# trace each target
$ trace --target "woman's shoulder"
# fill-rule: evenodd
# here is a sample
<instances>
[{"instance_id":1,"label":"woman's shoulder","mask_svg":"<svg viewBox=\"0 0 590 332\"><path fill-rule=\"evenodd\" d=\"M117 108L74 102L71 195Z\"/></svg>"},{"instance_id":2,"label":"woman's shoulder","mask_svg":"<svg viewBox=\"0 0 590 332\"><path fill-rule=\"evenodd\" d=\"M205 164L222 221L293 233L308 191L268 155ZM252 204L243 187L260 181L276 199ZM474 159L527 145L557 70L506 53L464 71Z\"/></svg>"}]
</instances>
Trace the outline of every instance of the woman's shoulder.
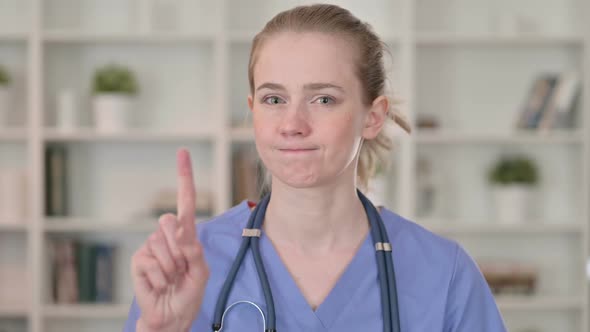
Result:
<instances>
[{"instance_id":1,"label":"woman's shoulder","mask_svg":"<svg viewBox=\"0 0 590 332\"><path fill-rule=\"evenodd\" d=\"M242 229L247 223L250 212L250 203L246 200L243 201L220 214L196 224L197 234L201 242L205 242L215 236L228 236L237 239L241 239Z\"/></svg>"},{"instance_id":2,"label":"woman's shoulder","mask_svg":"<svg viewBox=\"0 0 590 332\"><path fill-rule=\"evenodd\" d=\"M385 225L390 241L394 247L403 248L403 250L410 250L417 255L422 255L437 261L443 260L453 264L459 251L465 251L456 241L435 233L429 230L423 226L387 208L383 207L381 210L381 215Z\"/></svg>"}]
</instances>

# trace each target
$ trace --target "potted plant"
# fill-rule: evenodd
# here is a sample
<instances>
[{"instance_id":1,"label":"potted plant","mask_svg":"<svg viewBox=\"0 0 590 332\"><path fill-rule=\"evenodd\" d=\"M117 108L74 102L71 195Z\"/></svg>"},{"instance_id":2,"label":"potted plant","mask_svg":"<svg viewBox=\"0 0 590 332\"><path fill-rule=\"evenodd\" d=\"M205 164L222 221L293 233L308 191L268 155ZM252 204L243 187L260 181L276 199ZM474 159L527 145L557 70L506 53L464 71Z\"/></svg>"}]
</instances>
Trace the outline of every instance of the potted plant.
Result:
<instances>
[{"instance_id":1,"label":"potted plant","mask_svg":"<svg viewBox=\"0 0 590 332\"><path fill-rule=\"evenodd\" d=\"M3 127L7 122L7 118L10 106L10 87L12 79L8 71L0 64L0 127Z\"/></svg>"},{"instance_id":2,"label":"potted plant","mask_svg":"<svg viewBox=\"0 0 590 332\"><path fill-rule=\"evenodd\" d=\"M489 172L488 176L490 182L493 186L493 194L498 222L505 224L514 224L523 222L528 218L531 206L531 198L535 187L539 180L538 170L533 160L525 156L505 156L498 161Z\"/></svg>"},{"instance_id":3,"label":"potted plant","mask_svg":"<svg viewBox=\"0 0 590 332\"><path fill-rule=\"evenodd\" d=\"M138 84L134 73L128 68L119 64L111 63L97 69L93 78L93 95L92 102L95 124L98 131L103 132L120 132L128 127L131 109L135 98L139 90Z\"/></svg>"}]
</instances>

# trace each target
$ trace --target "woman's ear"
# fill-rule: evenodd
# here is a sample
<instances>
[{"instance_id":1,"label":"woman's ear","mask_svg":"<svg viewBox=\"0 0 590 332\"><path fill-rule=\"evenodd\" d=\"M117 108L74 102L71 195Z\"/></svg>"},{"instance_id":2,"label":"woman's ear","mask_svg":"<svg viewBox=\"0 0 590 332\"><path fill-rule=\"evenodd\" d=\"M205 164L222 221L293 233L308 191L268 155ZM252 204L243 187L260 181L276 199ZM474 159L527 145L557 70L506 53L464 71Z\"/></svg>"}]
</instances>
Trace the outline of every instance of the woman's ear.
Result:
<instances>
[{"instance_id":1,"label":"woman's ear","mask_svg":"<svg viewBox=\"0 0 590 332\"><path fill-rule=\"evenodd\" d=\"M363 130L362 135L365 139L373 139L378 135L386 121L388 114L389 105L389 101L387 97L382 95L376 98L373 102L365 118L365 122Z\"/></svg>"},{"instance_id":2,"label":"woman's ear","mask_svg":"<svg viewBox=\"0 0 590 332\"><path fill-rule=\"evenodd\" d=\"M249 94L247 99L248 103L248 106L251 112L253 109L253 96L250 94Z\"/></svg>"}]
</instances>

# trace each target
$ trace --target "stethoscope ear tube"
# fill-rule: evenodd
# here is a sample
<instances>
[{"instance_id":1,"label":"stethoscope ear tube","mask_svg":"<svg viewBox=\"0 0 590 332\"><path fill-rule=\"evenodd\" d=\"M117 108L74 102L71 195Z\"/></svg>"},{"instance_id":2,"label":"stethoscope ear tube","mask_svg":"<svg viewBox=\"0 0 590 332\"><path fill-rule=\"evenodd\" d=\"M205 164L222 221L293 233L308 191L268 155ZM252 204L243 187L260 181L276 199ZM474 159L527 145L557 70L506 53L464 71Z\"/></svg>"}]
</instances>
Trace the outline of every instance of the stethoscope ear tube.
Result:
<instances>
[{"instance_id":1,"label":"stethoscope ear tube","mask_svg":"<svg viewBox=\"0 0 590 332\"><path fill-rule=\"evenodd\" d=\"M383 318L383 332L391 332L391 311L390 302L386 295L383 291L389 288L388 285L388 276L386 272L386 267L384 251L380 250L375 251L378 270L378 275L381 293L381 299ZM377 220L375 219L371 209L372 205L366 197L358 190L357 191L358 195L363 205L369 221L371 234L374 246L378 243L383 243L383 240L380 227L376 224Z\"/></svg>"},{"instance_id":2,"label":"stethoscope ear tube","mask_svg":"<svg viewBox=\"0 0 590 332\"><path fill-rule=\"evenodd\" d=\"M276 331L276 317L274 301L268 279L260 253L259 243L260 237L252 237L251 241L252 243L252 251L253 257L259 277L265 299L267 305L268 323L267 332ZM255 219L253 228L257 229L261 229L265 214L263 213L258 213ZM270 198L270 192L263 199L260 203L262 211L266 211Z\"/></svg>"},{"instance_id":3,"label":"stethoscope ear tube","mask_svg":"<svg viewBox=\"0 0 590 332\"><path fill-rule=\"evenodd\" d=\"M395 275L391 246L382 218L375 207L366 196L357 190L360 199L366 211L368 219L371 224L371 233L374 245L377 247L377 243L381 243L382 248L387 244L390 248L380 249L376 250L377 261L381 288L381 297L383 316L384 332L400 332L400 322Z\"/></svg>"}]
</instances>

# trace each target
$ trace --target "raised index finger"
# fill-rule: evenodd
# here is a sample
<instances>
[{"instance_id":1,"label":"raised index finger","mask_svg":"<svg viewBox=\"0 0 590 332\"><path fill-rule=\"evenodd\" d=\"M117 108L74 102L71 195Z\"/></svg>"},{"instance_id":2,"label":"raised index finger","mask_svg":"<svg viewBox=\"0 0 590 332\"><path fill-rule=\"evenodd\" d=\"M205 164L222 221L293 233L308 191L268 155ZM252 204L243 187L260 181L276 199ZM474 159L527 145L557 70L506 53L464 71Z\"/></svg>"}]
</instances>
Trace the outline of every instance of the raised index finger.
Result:
<instances>
[{"instance_id":1,"label":"raised index finger","mask_svg":"<svg viewBox=\"0 0 590 332\"><path fill-rule=\"evenodd\" d=\"M181 228L184 228L184 232L188 232L190 234L194 234L195 224L194 226L196 205L195 200L196 196L192 170L191 160L189 152L185 149L180 149L177 153L178 192L177 195L177 213Z\"/></svg>"}]
</instances>

